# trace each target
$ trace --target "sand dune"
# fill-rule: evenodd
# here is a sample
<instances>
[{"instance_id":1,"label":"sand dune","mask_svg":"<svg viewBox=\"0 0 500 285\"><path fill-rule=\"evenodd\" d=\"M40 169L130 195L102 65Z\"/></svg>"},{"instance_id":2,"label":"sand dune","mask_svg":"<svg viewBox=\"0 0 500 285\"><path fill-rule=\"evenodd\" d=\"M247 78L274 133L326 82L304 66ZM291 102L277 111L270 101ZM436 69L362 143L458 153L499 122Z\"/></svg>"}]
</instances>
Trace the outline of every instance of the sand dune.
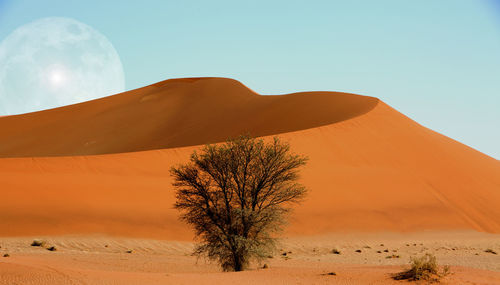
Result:
<instances>
[{"instance_id":1,"label":"sand dune","mask_svg":"<svg viewBox=\"0 0 500 285\"><path fill-rule=\"evenodd\" d=\"M0 236L9 236L49 234L102 233L126 236L184 240L192 240L192 232L177 219L178 213L172 209L174 198L168 171L172 165L185 161L198 144L222 141L227 137L246 132L259 136L278 135L291 143L293 151L310 156L310 163L303 169L301 181L311 190L308 199L297 208L287 231L288 235L312 235L343 231L404 231L467 229L500 233L500 162L462 144L421 126L375 98L335 92L314 92L275 96L259 96L234 80L214 78L172 80L102 99L46 111L0 118L0 188L3 203L0 209Z\"/></svg>"},{"instance_id":2,"label":"sand dune","mask_svg":"<svg viewBox=\"0 0 500 285\"><path fill-rule=\"evenodd\" d=\"M117 153L188 146L225 141L228 137L249 133L255 136L264 136L310 128L326 125L352 118L367 112L375 107L379 101L375 98L344 93L322 92L307 92L291 94L284 96L259 96L239 82L231 79L217 78L192 78L167 80L150 86L101 99L55 109L16 116L0 118L0 157L60 156Z\"/></svg>"}]
</instances>

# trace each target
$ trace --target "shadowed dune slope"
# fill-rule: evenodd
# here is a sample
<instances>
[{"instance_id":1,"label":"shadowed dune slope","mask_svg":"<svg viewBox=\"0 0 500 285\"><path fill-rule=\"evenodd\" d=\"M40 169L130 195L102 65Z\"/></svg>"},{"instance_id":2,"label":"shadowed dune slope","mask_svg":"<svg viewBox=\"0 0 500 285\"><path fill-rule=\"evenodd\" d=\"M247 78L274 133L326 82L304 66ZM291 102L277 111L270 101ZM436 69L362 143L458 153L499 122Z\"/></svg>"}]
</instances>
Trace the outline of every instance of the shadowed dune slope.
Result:
<instances>
[{"instance_id":1,"label":"shadowed dune slope","mask_svg":"<svg viewBox=\"0 0 500 285\"><path fill-rule=\"evenodd\" d=\"M0 191L2 199L0 210L0 235L23 235L101 233L128 236L190 240L193 236L189 228L178 220L178 213L172 207L175 199L168 171L171 166L185 161L198 146L178 146L218 141L247 129L257 136L281 133L280 137L290 142L293 151L309 156L310 160L302 172L301 181L310 191L307 200L296 208L287 232L293 235L314 235L342 231L404 231L467 229L500 233L500 162L460 143L421 126L385 104L372 98L339 93L306 93L262 98L235 81L223 79L167 81L138 90L90 102L37 113L1 118L2 156L55 155L113 152L152 149L147 151L94 155L51 157L17 157L0 159Z\"/></svg>"},{"instance_id":2,"label":"shadowed dune slope","mask_svg":"<svg viewBox=\"0 0 500 285\"><path fill-rule=\"evenodd\" d=\"M276 96L262 96L255 93L236 80L221 78L189 78L168 80L139 89L101 99L49 110L21 115L0 118L0 157L55 156L84 155L128 152L196 145L225 141L228 137L248 133L257 136L264 136L310 128L342 121L365 113L374 108L378 101L376 98L336 92L307 92Z\"/></svg>"}]
</instances>

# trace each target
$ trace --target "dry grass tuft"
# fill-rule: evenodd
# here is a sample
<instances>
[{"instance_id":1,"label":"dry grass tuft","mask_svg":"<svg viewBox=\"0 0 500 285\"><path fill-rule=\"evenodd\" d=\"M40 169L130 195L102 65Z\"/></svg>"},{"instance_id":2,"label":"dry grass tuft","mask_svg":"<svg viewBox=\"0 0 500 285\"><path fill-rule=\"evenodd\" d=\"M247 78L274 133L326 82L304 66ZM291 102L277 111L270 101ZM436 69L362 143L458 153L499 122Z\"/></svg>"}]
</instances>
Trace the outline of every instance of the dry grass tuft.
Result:
<instances>
[{"instance_id":1,"label":"dry grass tuft","mask_svg":"<svg viewBox=\"0 0 500 285\"><path fill-rule=\"evenodd\" d=\"M431 254L427 253L420 257L410 257L410 269L406 270L395 275L392 277L396 280L403 280L416 281L420 280L431 281L439 281L441 277L443 277L450 274L450 268L447 266L444 267L442 272L439 272L439 267L437 263L436 257Z\"/></svg>"},{"instance_id":2,"label":"dry grass tuft","mask_svg":"<svg viewBox=\"0 0 500 285\"><path fill-rule=\"evenodd\" d=\"M334 276L338 275L334 272L330 272L326 273L322 274L322 275L329 276Z\"/></svg>"},{"instance_id":3,"label":"dry grass tuft","mask_svg":"<svg viewBox=\"0 0 500 285\"><path fill-rule=\"evenodd\" d=\"M55 246L51 246L47 248L47 250L52 251L57 251L57 248Z\"/></svg>"},{"instance_id":4,"label":"dry grass tuft","mask_svg":"<svg viewBox=\"0 0 500 285\"><path fill-rule=\"evenodd\" d=\"M31 243L31 246L37 246L41 247L45 245L45 241L36 239Z\"/></svg>"},{"instance_id":5,"label":"dry grass tuft","mask_svg":"<svg viewBox=\"0 0 500 285\"><path fill-rule=\"evenodd\" d=\"M491 253L496 255L498 253L492 249L489 248L484 251L487 253Z\"/></svg>"}]
</instances>

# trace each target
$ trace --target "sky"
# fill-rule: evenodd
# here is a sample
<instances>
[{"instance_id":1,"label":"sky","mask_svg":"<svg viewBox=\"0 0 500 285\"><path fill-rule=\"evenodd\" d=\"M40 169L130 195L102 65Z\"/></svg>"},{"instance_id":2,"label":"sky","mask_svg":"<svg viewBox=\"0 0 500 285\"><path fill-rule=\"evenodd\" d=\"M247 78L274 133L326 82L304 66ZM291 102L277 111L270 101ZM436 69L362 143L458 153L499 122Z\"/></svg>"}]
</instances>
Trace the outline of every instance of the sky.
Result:
<instances>
[{"instance_id":1,"label":"sky","mask_svg":"<svg viewBox=\"0 0 500 285\"><path fill-rule=\"evenodd\" d=\"M233 77L261 94L274 94L318 90L349 92L377 97L421 124L477 149L500 160L500 0L430 0L302 1L234 1L104 1L100 0L72 1L47 1L0 0L0 42L19 26L44 17L69 17L86 24L103 34L112 44L120 57L125 77L125 89L130 90L170 78L202 76Z\"/></svg>"}]
</instances>

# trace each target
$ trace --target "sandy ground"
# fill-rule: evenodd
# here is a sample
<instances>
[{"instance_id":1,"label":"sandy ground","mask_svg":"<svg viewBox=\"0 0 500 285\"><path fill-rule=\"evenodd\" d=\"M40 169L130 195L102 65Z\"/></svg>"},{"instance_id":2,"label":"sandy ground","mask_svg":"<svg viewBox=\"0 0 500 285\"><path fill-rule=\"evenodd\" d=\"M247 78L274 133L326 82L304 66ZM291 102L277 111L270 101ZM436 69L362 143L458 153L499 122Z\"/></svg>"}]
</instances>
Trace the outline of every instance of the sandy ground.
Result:
<instances>
[{"instance_id":1,"label":"sandy ground","mask_svg":"<svg viewBox=\"0 0 500 285\"><path fill-rule=\"evenodd\" d=\"M436 255L440 265L450 265L452 273L441 281L442 284L500 284L500 255L486 252L487 248L500 253L500 235L461 231L449 232L361 234L339 234L310 237L297 237L283 238L274 257L260 264L253 264L249 271L234 273L224 273L219 271L218 265L190 256L194 243L181 241L166 241L99 236L69 236L0 238L0 252L2 256L7 252L10 257L0 257L0 284L224 284L228 283L249 284L407 284L407 281L394 281L392 275L403 270L410 257L428 252ZM44 247L29 246L35 237L47 241ZM56 251L46 250L50 246L56 246ZM341 254L331 253L336 248ZM264 263L268 265L267 269L261 268ZM334 276L326 274L330 272L336 272ZM400 258L386 258L394 255Z\"/></svg>"}]
</instances>

